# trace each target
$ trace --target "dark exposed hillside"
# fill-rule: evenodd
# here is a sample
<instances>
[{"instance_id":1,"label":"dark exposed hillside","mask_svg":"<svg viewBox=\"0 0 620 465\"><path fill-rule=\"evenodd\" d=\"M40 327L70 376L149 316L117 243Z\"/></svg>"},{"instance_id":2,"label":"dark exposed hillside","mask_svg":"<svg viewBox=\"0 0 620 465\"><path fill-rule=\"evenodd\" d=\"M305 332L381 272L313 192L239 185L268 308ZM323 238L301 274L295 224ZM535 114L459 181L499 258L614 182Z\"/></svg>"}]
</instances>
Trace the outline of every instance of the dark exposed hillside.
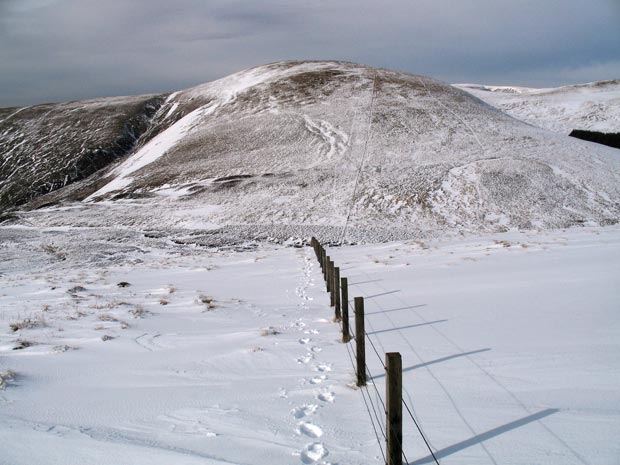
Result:
<instances>
[{"instance_id":1,"label":"dark exposed hillside","mask_svg":"<svg viewBox=\"0 0 620 465\"><path fill-rule=\"evenodd\" d=\"M111 98L55 104L45 104L31 107L0 109L0 211L22 204L36 197L50 192L84 178L131 151L139 137L148 129L150 120L163 101L163 96L148 96Z\"/></svg>"},{"instance_id":2,"label":"dark exposed hillside","mask_svg":"<svg viewBox=\"0 0 620 465\"><path fill-rule=\"evenodd\" d=\"M594 131L578 130L573 130L569 135L573 137L605 145L616 148L620 148L620 133L606 133Z\"/></svg>"}]
</instances>

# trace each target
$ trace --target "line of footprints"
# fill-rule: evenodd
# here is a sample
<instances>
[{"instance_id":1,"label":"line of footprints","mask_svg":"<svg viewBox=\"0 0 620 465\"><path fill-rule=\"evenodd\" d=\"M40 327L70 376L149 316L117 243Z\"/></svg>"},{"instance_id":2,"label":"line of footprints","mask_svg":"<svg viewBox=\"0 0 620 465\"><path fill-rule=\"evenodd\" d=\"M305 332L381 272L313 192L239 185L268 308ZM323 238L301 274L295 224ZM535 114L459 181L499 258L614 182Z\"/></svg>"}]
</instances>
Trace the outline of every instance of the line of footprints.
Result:
<instances>
[{"instance_id":1,"label":"line of footprints","mask_svg":"<svg viewBox=\"0 0 620 465\"><path fill-rule=\"evenodd\" d=\"M307 365L316 373L310 377L302 379L301 383L316 386L315 396L318 402L317 404L305 404L292 409L291 414L296 422L296 434L305 436L313 440L304 447L300 452L295 454L299 456L304 464L313 465L311 464L330 465L324 460L329 453L323 443L317 440L323 436L323 430L311 421L314 414L321 408L335 402L335 394L330 390L331 386L326 385L329 379L328 375L332 368L330 364L320 362L316 358L322 350L321 346L313 345L312 335L320 334L318 330L313 328L307 328L303 321L299 320L292 325L305 335L297 341L307 350L305 354L296 359L297 363ZM315 284L312 275L313 263L309 255L303 254L304 265L303 282L295 291L300 300L299 308L303 310L309 309L307 302L312 299L306 293L307 288Z\"/></svg>"}]
</instances>

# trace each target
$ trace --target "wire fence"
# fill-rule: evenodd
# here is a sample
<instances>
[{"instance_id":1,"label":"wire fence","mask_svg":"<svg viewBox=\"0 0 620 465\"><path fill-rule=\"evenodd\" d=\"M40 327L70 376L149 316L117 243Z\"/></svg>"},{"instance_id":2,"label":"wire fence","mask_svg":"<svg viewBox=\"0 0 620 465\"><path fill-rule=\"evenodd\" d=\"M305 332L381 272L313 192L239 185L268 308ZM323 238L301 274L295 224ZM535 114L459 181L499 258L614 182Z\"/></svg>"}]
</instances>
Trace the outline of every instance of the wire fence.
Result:
<instances>
[{"instance_id":1,"label":"wire fence","mask_svg":"<svg viewBox=\"0 0 620 465\"><path fill-rule=\"evenodd\" d=\"M391 422L387 420L388 412L387 404L379 389L363 356L363 367L356 366L355 360L359 360L351 345L346 339L345 345L353 371L359 374L361 369L366 379L371 382L362 383L358 382L365 406L383 459L386 464L390 461L388 450L384 449L381 437L388 444L388 436L397 441L404 463L409 464L402 442L400 431L395 432ZM419 421L414 417L413 410L400 395L402 404L412 421L436 465L440 465L438 459L421 427ZM329 268L330 263L333 267L333 262L325 262L326 255L323 248L317 240L313 238L313 244L319 262L325 273L326 283L330 281L333 277ZM387 368L373 340L365 330L363 335L358 335L349 326L348 333L355 341L359 336L368 341L382 368L387 375ZM340 303L349 310L356 311L349 298L347 289L347 300ZM333 294L335 288L340 291L339 284L334 282L328 289ZM340 314L340 309L332 298L332 305L336 306L336 315ZM374 394L374 400L369 385L373 386ZM338 320L343 330L343 319ZM346 311L346 319L350 311Z\"/></svg>"},{"instance_id":2,"label":"wire fence","mask_svg":"<svg viewBox=\"0 0 620 465\"><path fill-rule=\"evenodd\" d=\"M387 415L386 403L377 386L367 364L364 368L370 382L364 386L360 386L366 408L377 440L381 451L382 456L385 462L386 457L378 431L386 442L387 438L386 429L388 426L387 422L379 420ZM438 458L437 458L419 424L406 401L402 398L402 403L408 415L411 419L429 452L435 463L440 465ZM386 371L386 366L372 339L367 332L363 332L365 336L384 371ZM345 344L353 370L356 370L354 359L355 358L350 344ZM379 402L373 403L368 384L373 386L376 398ZM400 444L404 461L409 465L409 461L404 450L403 444ZM347 304L351 311L355 311L353 305L348 301ZM354 339L358 336L350 329L352 338Z\"/></svg>"}]
</instances>

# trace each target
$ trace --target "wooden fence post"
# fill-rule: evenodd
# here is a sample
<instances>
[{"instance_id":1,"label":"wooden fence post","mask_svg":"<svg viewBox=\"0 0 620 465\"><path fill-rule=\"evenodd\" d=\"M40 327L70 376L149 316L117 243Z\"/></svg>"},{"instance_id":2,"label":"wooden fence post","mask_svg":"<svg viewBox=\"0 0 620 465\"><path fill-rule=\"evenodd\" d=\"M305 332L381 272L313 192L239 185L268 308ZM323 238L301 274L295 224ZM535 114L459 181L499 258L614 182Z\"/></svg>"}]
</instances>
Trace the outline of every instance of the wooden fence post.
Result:
<instances>
[{"instance_id":1,"label":"wooden fence post","mask_svg":"<svg viewBox=\"0 0 620 465\"><path fill-rule=\"evenodd\" d=\"M340 267L334 267L333 280L333 284L332 295L334 296L335 318L336 322L341 320L341 311L340 288Z\"/></svg>"},{"instance_id":2,"label":"wooden fence post","mask_svg":"<svg viewBox=\"0 0 620 465\"><path fill-rule=\"evenodd\" d=\"M333 280L333 271L334 263L331 259L329 260L328 261L328 265L327 286L327 290L330 294L331 293ZM330 306L333 306L333 302L330 302Z\"/></svg>"},{"instance_id":3,"label":"wooden fence post","mask_svg":"<svg viewBox=\"0 0 620 465\"><path fill-rule=\"evenodd\" d=\"M391 353L386 353L386 406L387 410L386 417L386 455L387 465L402 465L402 365L401 354L396 351Z\"/></svg>"},{"instance_id":4,"label":"wooden fence post","mask_svg":"<svg viewBox=\"0 0 620 465\"><path fill-rule=\"evenodd\" d=\"M335 284L335 276L336 268L333 261L331 261L330 266L330 277L329 281L330 287L329 285L330 299L330 305L331 307L335 307L335 303L336 301L335 297L336 293Z\"/></svg>"},{"instance_id":5,"label":"wooden fence post","mask_svg":"<svg viewBox=\"0 0 620 465\"><path fill-rule=\"evenodd\" d=\"M355 325L356 329L355 333L356 345L357 381L357 386L366 386L366 374L365 351L365 339L364 316L364 301L363 297L354 297L355 317Z\"/></svg>"},{"instance_id":6,"label":"wooden fence post","mask_svg":"<svg viewBox=\"0 0 620 465\"><path fill-rule=\"evenodd\" d=\"M330 258L327 254L325 257L324 277L327 286L327 290L329 290L329 282L328 278L329 274L329 266Z\"/></svg>"},{"instance_id":7,"label":"wooden fence post","mask_svg":"<svg viewBox=\"0 0 620 465\"><path fill-rule=\"evenodd\" d=\"M342 276L341 281L341 299L342 321L342 341L347 344L351 339L349 328L349 318L348 295L348 278Z\"/></svg>"}]
</instances>

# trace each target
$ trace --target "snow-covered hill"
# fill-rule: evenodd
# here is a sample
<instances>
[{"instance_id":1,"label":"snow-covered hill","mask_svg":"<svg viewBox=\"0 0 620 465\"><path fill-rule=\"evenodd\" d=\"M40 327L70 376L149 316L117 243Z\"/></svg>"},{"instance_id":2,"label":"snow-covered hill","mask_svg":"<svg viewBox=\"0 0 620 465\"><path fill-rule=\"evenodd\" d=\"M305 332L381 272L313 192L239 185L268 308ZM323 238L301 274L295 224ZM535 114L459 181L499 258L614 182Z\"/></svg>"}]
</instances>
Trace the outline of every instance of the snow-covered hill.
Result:
<instances>
[{"instance_id":1,"label":"snow-covered hill","mask_svg":"<svg viewBox=\"0 0 620 465\"><path fill-rule=\"evenodd\" d=\"M169 95L154 115L137 149L121 163L35 201L31 206L71 199L85 202L33 212L24 219L34 225L124 226L134 228L184 231L197 242L210 243L216 235L227 231L238 238L307 236L314 232L324 239L379 240L443 234L448 231L496 231L511 228L554 228L586 223L609 224L620 219L620 159L615 150L544 131L518 121L458 89L426 77L341 62L283 62L250 69L211 83Z\"/></svg>"},{"instance_id":2,"label":"snow-covered hill","mask_svg":"<svg viewBox=\"0 0 620 465\"><path fill-rule=\"evenodd\" d=\"M516 118L536 126L568 135L573 129L579 129L603 132L620 132L620 80L611 80L585 84L542 89L519 87L497 86L486 86L474 84L455 85Z\"/></svg>"}]
</instances>

